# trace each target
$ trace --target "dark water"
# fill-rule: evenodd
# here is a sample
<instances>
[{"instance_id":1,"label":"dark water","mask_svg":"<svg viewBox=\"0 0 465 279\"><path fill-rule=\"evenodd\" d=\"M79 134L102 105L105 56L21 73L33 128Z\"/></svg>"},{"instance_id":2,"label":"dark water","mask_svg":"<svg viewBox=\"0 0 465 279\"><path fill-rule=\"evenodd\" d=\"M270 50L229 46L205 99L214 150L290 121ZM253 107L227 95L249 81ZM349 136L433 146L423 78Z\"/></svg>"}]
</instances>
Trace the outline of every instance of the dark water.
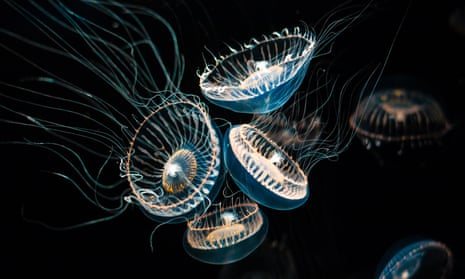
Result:
<instances>
[{"instance_id":1,"label":"dark water","mask_svg":"<svg viewBox=\"0 0 465 279\"><path fill-rule=\"evenodd\" d=\"M162 226L154 235L155 252L151 253L149 245L150 233L156 225L145 217L137 208L130 207L123 215L113 220L69 231L54 231L24 221L21 216L21 207L25 215L56 225L74 224L105 215L85 201L73 185L46 172L64 167L59 159L42 150L20 145L0 145L4 211L7 215L3 227L3 245L8 247L4 253L2 266L20 273L27 272L39 275L51 273L70 275L74 273L97 274L145 274L155 278L184 276L214 278L373 278L378 264L386 251L399 240L417 236L435 239L447 245L454 255L454 267L451 278L463 278L465 271L465 235L463 213L465 209L462 193L465 164L465 133L462 94L465 90L465 34L451 25L451 16L465 12L465 4L449 0L433 4L413 0L407 13L407 4L384 0L371 5L366 16L335 39L332 54L318 58L325 65L331 65L331 71L349 75L360 69L366 70L383 61L393 43L383 76L411 77L425 85L441 104L453 128L444 138L440 147L413 150L400 157L382 149L378 155L366 150L357 137L337 161L321 161L309 175L310 199L304 206L295 210L282 212L264 209L269 219L269 235L262 247L243 261L229 266L210 266L191 259L183 250L182 243L185 224ZM323 3L291 0L282 1L233 1L229 3L213 1L176 1L165 4L140 2L165 14L179 32L181 50L186 59L186 68L182 85L184 90L197 94L199 90L196 71L203 68L202 54L206 55L205 46L215 52L225 49L223 43L242 42L253 36L258 37L304 21L311 25L335 7L334 0ZM12 82L19 77L33 75L38 71L2 49L0 68L3 81ZM0 141L42 136L37 131L1 122ZM26 22L2 2L0 26L10 30L29 30ZM41 61L41 57L34 57L42 64L75 78L87 88L85 76L58 60ZM33 48L21 46L2 35L0 43L28 56L37 55ZM237 124L243 120L240 115L234 115L212 106L211 113ZM406 17L394 42L395 34L406 12ZM2 119L13 115L0 109ZM99 88L100 84L92 84L90 88ZM43 139L51 138L44 133Z\"/></svg>"}]
</instances>

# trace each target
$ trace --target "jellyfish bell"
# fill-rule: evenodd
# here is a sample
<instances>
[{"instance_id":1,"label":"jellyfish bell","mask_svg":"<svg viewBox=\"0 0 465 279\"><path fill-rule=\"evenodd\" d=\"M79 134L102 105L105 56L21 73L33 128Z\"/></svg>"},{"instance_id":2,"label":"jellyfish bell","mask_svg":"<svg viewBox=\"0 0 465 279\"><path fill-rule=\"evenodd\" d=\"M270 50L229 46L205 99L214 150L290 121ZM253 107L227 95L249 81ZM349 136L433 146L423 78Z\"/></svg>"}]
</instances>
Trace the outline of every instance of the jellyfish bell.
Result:
<instances>
[{"instance_id":1,"label":"jellyfish bell","mask_svg":"<svg viewBox=\"0 0 465 279\"><path fill-rule=\"evenodd\" d=\"M378 89L373 95L366 98L361 102L355 110L350 119L350 124L359 138L367 149L380 148L385 145L390 145L396 148L399 155L403 153L408 147L412 148L430 146L440 142L444 135L451 129L451 125L448 120L442 108L432 95L415 88L409 87L399 87L396 86Z\"/></svg>"},{"instance_id":2,"label":"jellyfish bell","mask_svg":"<svg viewBox=\"0 0 465 279\"><path fill-rule=\"evenodd\" d=\"M130 143L128 153L123 170L123 176L127 177L133 194L146 215L159 222L179 223L190 219L196 214L202 213L211 205L211 201L215 199L223 183L221 133L205 107L197 98L187 98L185 94L180 95L174 94L155 109L140 123Z\"/></svg>"},{"instance_id":3,"label":"jellyfish bell","mask_svg":"<svg viewBox=\"0 0 465 279\"><path fill-rule=\"evenodd\" d=\"M258 203L264 206L275 209L284 210L288 210L296 208L305 203L309 196L309 189L306 175L296 162L278 145L258 128L249 124L232 125L227 131L224 138L224 159L227 170L239 188L249 197Z\"/></svg>"},{"instance_id":4,"label":"jellyfish bell","mask_svg":"<svg viewBox=\"0 0 465 279\"><path fill-rule=\"evenodd\" d=\"M184 235L183 241L184 249L191 257L202 262L210 264L230 264L242 260L256 250L262 243L266 237L268 230L268 220L266 216L256 203L245 199L238 200L217 206L213 206L205 213L197 216L192 220L187 223L187 228Z\"/></svg>"},{"instance_id":5,"label":"jellyfish bell","mask_svg":"<svg viewBox=\"0 0 465 279\"><path fill-rule=\"evenodd\" d=\"M203 94L210 102L224 108L241 113L263 113L272 111L283 105L298 88L302 82L316 47L316 40L313 34L306 28L297 27L292 30L286 29L280 32L276 32L269 36L264 36L261 40L253 39L238 50L232 49L230 54L215 59L215 65L207 67L200 76L200 87Z\"/></svg>"},{"instance_id":6,"label":"jellyfish bell","mask_svg":"<svg viewBox=\"0 0 465 279\"><path fill-rule=\"evenodd\" d=\"M378 264L378 269L374 278L383 279L395 279L400 278L404 279L413 278L446 278L451 274L453 263L453 258L451 250L444 243L431 239L421 239L415 238L397 242L394 246L389 249Z\"/></svg>"}]
</instances>

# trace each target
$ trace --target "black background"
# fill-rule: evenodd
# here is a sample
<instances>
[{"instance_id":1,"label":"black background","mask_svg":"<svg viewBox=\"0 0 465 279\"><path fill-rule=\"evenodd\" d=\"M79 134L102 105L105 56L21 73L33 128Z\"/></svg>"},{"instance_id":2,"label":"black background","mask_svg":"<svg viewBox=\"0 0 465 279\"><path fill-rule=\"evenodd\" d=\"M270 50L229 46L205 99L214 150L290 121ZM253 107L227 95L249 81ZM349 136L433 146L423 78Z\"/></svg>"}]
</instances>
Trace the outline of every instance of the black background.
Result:
<instances>
[{"instance_id":1,"label":"black background","mask_svg":"<svg viewBox=\"0 0 465 279\"><path fill-rule=\"evenodd\" d=\"M70 275L75 273L96 274L145 274L155 278L184 276L210 278L228 278L234 272L261 270L272 271L273 277L241 277L246 278L374 278L375 269L386 251L401 239L422 236L438 240L450 247L454 256L453 278L464 278L465 260L463 178L465 167L463 94L465 90L465 35L452 27L449 20L455 12L465 13L465 3L449 0L431 4L420 1L398 1L383 1L372 3L366 17L335 39L333 53L338 56L332 70L350 73L383 62L392 44L393 48L386 65L384 76L409 76L428 83L430 92L439 100L454 128L444 139L442 147L426 151L416 150L410 155L388 158L384 165L356 139L336 162L323 161L313 169L309 177L311 197L304 206L295 210L282 212L264 209L269 218L269 234L263 245L250 257L236 264L225 266L206 265L190 258L183 250L182 241L185 224L162 226L154 235L155 252L151 252L149 246L150 233L157 225L131 206L123 215L113 220L69 231L55 231L23 221L20 210L23 205L25 215L56 225L74 224L97 217L104 217L103 213L84 200L76 189L42 170L59 170L62 164L45 151L21 145L1 144L2 199L7 217L3 227L3 266L19 274L27 272L37 275L55 273ZM338 1L233 1L174 1L168 3L137 1L149 8L154 8L174 24L186 62L182 90L199 93L196 71L202 69L206 46L214 53L224 49L223 42L230 43L240 42L297 24L300 19L310 25L335 8ZM1 75L6 82L15 82L18 77L34 75L37 71L3 49L1 55ZM0 26L16 32L30 29L26 21L2 2ZM1 122L0 141L19 140L25 136L43 136L19 127ZM41 65L78 76L82 74L56 61L45 60ZM233 114L228 115L211 105L211 113L234 122L242 121ZM34 48L14 49L27 56L35 56ZM1 44L17 46L6 36L1 34ZM7 118L11 115L0 109L0 118ZM335 59L332 54L320 59ZM10 94L5 86L1 94ZM86 84L94 89L100 84ZM399 35L394 36L400 24ZM355 7L358 2L348 4Z\"/></svg>"}]
</instances>

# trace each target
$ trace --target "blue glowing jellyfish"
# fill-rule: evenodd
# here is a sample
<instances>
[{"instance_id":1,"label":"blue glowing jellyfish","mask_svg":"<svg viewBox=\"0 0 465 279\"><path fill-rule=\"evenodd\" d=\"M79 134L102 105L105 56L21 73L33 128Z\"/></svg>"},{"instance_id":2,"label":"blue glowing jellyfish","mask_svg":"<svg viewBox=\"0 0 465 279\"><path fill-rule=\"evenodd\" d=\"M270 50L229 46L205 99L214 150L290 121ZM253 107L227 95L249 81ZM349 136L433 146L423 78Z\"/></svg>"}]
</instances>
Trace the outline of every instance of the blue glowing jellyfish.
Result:
<instances>
[{"instance_id":1,"label":"blue glowing jellyfish","mask_svg":"<svg viewBox=\"0 0 465 279\"><path fill-rule=\"evenodd\" d=\"M34 55L21 52L22 48L0 44L0 48L39 70L41 76L27 79L19 85L1 81L0 109L12 117L1 121L15 125L40 129L53 137L44 141L36 131L26 140L12 143L42 147L58 157L70 171L66 173L56 171L52 172L77 188L88 201L109 213L108 217L80 224L86 225L118 216L131 204L138 204L150 218L162 223L182 222L204 212L218 193L222 183L221 135L206 106L198 96L182 93L179 88L184 68L183 59L178 48L176 35L168 22L158 14L143 7L110 1L83 1L71 9L59 1L21 3L6 1L11 8L25 18L31 28L15 32L0 28L1 39L34 51ZM172 46L163 58L155 44L156 39ZM54 68L50 61L59 61L61 67ZM144 24L151 24L152 32L148 33Z\"/></svg>"},{"instance_id":2,"label":"blue glowing jellyfish","mask_svg":"<svg viewBox=\"0 0 465 279\"><path fill-rule=\"evenodd\" d=\"M250 201L246 198L239 201L236 200L229 204L224 204L217 207L213 205L206 213L196 217L187 223L187 227L184 237L184 250L191 256L199 261L211 264L227 264L236 262L248 256L260 246L266 237L268 230L268 221L266 216L256 203Z\"/></svg>"},{"instance_id":3,"label":"blue glowing jellyfish","mask_svg":"<svg viewBox=\"0 0 465 279\"><path fill-rule=\"evenodd\" d=\"M261 39L254 38L237 49L230 47L230 54L222 55L214 59L215 63L211 65L207 65L200 75L200 88L203 94L210 102L224 108L241 113L267 113L282 107L300 87L306 75L311 61L322 54L322 52L329 43L346 29L363 13L365 9L332 21L333 17L340 11L334 11L330 17L324 19L324 25L318 34L305 25L291 29L286 28L279 32L275 32L268 36L263 35Z\"/></svg>"},{"instance_id":4,"label":"blue glowing jellyfish","mask_svg":"<svg viewBox=\"0 0 465 279\"><path fill-rule=\"evenodd\" d=\"M241 124L230 127L225 134L224 140L225 164L231 176L240 189L248 196L258 203L271 208L284 210L288 210L296 208L302 205L309 198L309 192L306 175L297 163L289 157L285 151L278 145L271 140L260 130L249 124Z\"/></svg>"},{"instance_id":5,"label":"blue glowing jellyfish","mask_svg":"<svg viewBox=\"0 0 465 279\"><path fill-rule=\"evenodd\" d=\"M374 278L381 279L397 279L420 278L440 278L444 279L448 277L452 271L453 259L452 253L448 247L443 243L430 239L424 239L409 242L403 245L399 243L389 251L379 265L380 269Z\"/></svg>"},{"instance_id":6,"label":"blue glowing jellyfish","mask_svg":"<svg viewBox=\"0 0 465 279\"><path fill-rule=\"evenodd\" d=\"M262 40L253 39L250 43L245 44L240 50L231 49L231 54L217 59L215 66L208 66L200 76L200 87L204 96L211 102L217 105L237 112L248 113L263 113L274 110L284 104L300 86L305 76L316 46L316 40L313 34L306 28L294 28L293 32L285 29L281 32L276 32L269 36L264 36Z\"/></svg>"},{"instance_id":7,"label":"blue glowing jellyfish","mask_svg":"<svg viewBox=\"0 0 465 279\"><path fill-rule=\"evenodd\" d=\"M172 220L177 217L178 222L184 221L206 210L218 193L223 181L220 132L209 115L206 108L197 99L197 102L191 101L184 97L171 97L147 116L136 130L130 144L123 170L129 181L133 193L147 215L157 221Z\"/></svg>"},{"instance_id":8,"label":"blue glowing jellyfish","mask_svg":"<svg viewBox=\"0 0 465 279\"><path fill-rule=\"evenodd\" d=\"M402 154L406 146L415 147L429 145L440 141L443 136L450 130L451 126L438 102L430 95L422 91L407 87L394 87L377 90L373 95L364 99L357 107L350 119L350 124L368 150L374 147L380 147L387 144L395 144L398 149L398 154Z\"/></svg>"}]
</instances>

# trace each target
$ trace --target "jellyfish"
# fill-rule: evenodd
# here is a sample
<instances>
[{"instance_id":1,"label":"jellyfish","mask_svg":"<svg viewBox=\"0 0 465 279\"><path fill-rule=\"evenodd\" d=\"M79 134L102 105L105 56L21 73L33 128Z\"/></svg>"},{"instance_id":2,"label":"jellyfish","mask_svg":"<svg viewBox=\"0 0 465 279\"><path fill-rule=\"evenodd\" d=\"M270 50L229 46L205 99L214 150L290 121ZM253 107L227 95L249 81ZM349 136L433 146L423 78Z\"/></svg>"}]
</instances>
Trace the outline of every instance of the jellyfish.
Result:
<instances>
[{"instance_id":1,"label":"jellyfish","mask_svg":"<svg viewBox=\"0 0 465 279\"><path fill-rule=\"evenodd\" d=\"M284 104L299 86L302 82L315 51L316 39L308 30L296 27L293 31L286 29L280 32L276 32L271 36L264 36L263 40L254 40L238 50L231 49L231 54L216 59L216 65L212 67L207 67L200 77L200 88L205 97L212 103L236 112L247 113L262 113L274 110Z\"/></svg>"},{"instance_id":2,"label":"jellyfish","mask_svg":"<svg viewBox=\"0 0 465 279\"><path fill-rule=\"evenodd\" d=\"M444 243L431 239L418 239L410 242L401 241L394 246L390 251L388 251L379 265L380 269L374 278L383 279L430 278L447 278L452 270L452 253L448 247Z\"/></svg>"},{"instance_id":3,"label":"jellyfish","mask_svg":"<svg viewBox=\"0 0 465 279\"><path fill-rule=\"evenodd\" d=\"M261 131L254 126L249 124L238 124L229 128L225 134L224 145L224 160L227 168L231 176L240 189L248 196L260 204L271 208L283 210L288 210L296 208L305 203L309 196L309 192L306 175L296 162L290 158L284 150Z\"/></svg>"},{"instance_id":4,"label":"jellyfish","mask_svg":"<svg viewBox=\"0 0 465 279\"><path fill-rule=\"evenodd\" d=\"M456 7L455 10L450 13L449 18L449 26L460 35L465 36L465 7L461 6L462 7Z\"/></svg>"},{"instance_id":5,"label":"jellyfish","mask_svg":"<svg viewBox=\"0 0 465 279\"><path fill-rule=\"evenodd\" d=\"M200 214L206 210L219 192L223 181L221 145L221 134L205 107L199 102L193 102L182 96L178 97L171 97L158 108L153 110L139 125L129 145L128 154L122 169L128 180L135 198L150 218L160 222L167 220L180 222L191 219L195 214Z\"/></svg>"},{"instance_id":6,"label":"jellyfish","mask_svg":"<svg viewBox=\"0 0 465 279\"><path fill-rule=\"evenodd\" d=\"M188 222L183 241L184 248L187 253L195 259L208 264L228 264L240 261L256 250L263 242L266 237L268 230L268 219L257 203L250 201L245 197L240 199L233 199L217 206L213 206L205 213L196 217Z\"/></svg>"},{"instance_id":7,"label":"jellyfish","mask_svg":"<svg viewBox=\"0 0 465 279\"><path fill-rule=\"evenodd\" d=\"M350 124L367 149L388 144L392 144L398 147L398 154L402 154L407 146L418 147L429 145L440 142L440 139L449 131L451 127L442 108L434 97L420 90L409 87L389 87L377 90L373 95L366 98L361 102L354 112L350 119Z\"/></svg>"},{"instance_id":8,"label":"jellyfish","mask_svg":"<svg viewBox=\"0 0 465 279\"><path fill-rule=\"evenodd\" d=\"M331 22L331 17L324 18L324 25L319 35L305 24L291 28L285 28L279 32L274 32L270 35L263 35L261 39L253 38L236 49L230 46L228 54L214 58L214 64L206 66L203 72L199 74L201 92L210 102L216 105L238 113L254 114L267 113L282 107L300 87L306 75L311 61L322 54L325 47L353 23L365 10L366 8ZM333 11L332 18L341 11Z\"/></svg>"},{"instance_id":9,"label":"jellyfish","mask_svg":"<svg viewBox=\"0 0 465 279\"><path fill-rule=\"evenodd\" d=\"M1 111L10 117L1 122L44 131L53 137L43 141L36 132L27 135L26 140L12 140L5 143L28 145L46 149L61 160L69 172L51 171L55 175L76 187L86 200L107 212L109 216L80 223L76 226L92 224L119 216L131 204L138 205L147 216L160 223L174 223L186 221L207 209L219 191L223 179L222 165L221 134L207 107L198 96L182 92L179 88L183 76L184 64L178 45L176 34L168 21L155 12L137 5L125 5L111 1L83 1L72 8L59 1L21 3L6 1L10 8L26 19L34 33L25 35L31 28L15 32L1 28L0 33L3 39L0 48L40 71L39 76L23 79L21 85L1 81ZM157 39L171 45L171 52L162 56L156 43ZM26 54L17 44L37 52L33 55ZM55 69L51 61L59 61L64 68ZM145 24L150 24L153 32L149 33ZM73 75L67 75L66 69L73 69Z\"/></svg>"}]
</instances>

